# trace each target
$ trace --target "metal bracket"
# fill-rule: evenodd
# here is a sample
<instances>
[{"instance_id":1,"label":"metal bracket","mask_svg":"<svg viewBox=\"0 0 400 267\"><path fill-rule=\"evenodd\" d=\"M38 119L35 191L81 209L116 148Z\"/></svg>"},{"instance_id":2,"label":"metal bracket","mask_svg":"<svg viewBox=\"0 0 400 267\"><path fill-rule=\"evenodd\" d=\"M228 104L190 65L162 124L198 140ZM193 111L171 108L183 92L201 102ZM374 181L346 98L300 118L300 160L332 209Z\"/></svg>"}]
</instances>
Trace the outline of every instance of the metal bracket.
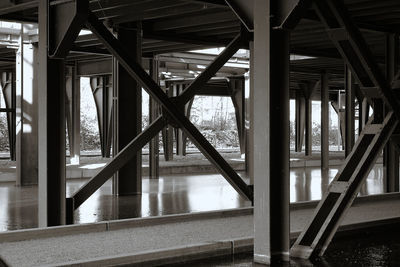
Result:
<instances>
[{"instance_id":1,"label":"metal bracket","mask_svg":"<svg viewBox=\"0 0 400 267\"><path fill-rule=\"evenodd\" d=\"M49 57L56 58L64 58L67 56L86 21L89 10L89 6L88 1L76 0L69 1L55 1L49 2L49 7L48 22L49 28L48 51Z\"/></svg>"}]
</instances>

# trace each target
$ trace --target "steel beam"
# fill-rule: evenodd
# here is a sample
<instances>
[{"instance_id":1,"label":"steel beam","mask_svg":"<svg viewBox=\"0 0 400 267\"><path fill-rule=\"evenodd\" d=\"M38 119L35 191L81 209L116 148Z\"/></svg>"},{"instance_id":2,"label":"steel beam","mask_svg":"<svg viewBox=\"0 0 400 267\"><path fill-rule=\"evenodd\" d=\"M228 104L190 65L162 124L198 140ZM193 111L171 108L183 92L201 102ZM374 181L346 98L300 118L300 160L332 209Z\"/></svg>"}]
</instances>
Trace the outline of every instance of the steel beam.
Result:
<instances>
[{"instance_id":1,"label":"steel beam","mask_svg":"<svg viewBox=\"0 0 400 267\"><path fill-rule=\"evenodd\" d=\"M67 200L68 204L67 217L67 223L69 224L73 223L73 212L109 179L115 172L119 170L135 157L137 151L141 149L145 144L149 142L154 135L161 131L163 127L168 123L163 117L159 117L151 123L146 129L137 136L123 149L116 154L106 166L102 169L84 185L74 194Z\"/></svg>"},{"instance_id":2,"label":"steel beam","mask_svg":"<svg viewBox=\"0 0 400 267\"><path fill-rule=\"evenodd\" d=\"M347 211L356 197L362 185L376 161L381 151L398 125L400 107L388 81L384 76L381 71L359 30L352 21L344 4L341 0L323 0L315 2L317 12L323 23L330 37L357 79L364 93L369 94L374 106L374 113L372 117L363 129L356 143L351 152L346 158L345 162L327 189L317 207L313 217L296 241L291 250L291 255L296 257L307 258L317 254L321 255L325 252Z\"/></svg>"},{"instance_id":3,"label":"steel beam","mask_svg":"<svg viewBox=\"0 0 400 267\"><path fill-rule=\"evenodd\" d=\"M99 39L113 55L117 58L119 62L131 76L135 78L151 96L159 102L170 119L179 125L192 140L192 141L200 150L216 167L227 180L240 194L249 199L252 199L252 191L240 177L204 137L190 121L182 114L177 106L167 97L163 91L146 72L140 65L133 60L125 48L120 43L97 18L94 14L89 13L86 25ZM205 70L208 76L211 71L209 68ZM204 77L207 75L199 75L196 80L200 77ZM191 92L185 96L190 96L192 92ZM185 98L181 98L180 102Z\"/></svg>"},{"instance_id":4,"label":"steel beam","mask_svg":"<svg viewBox=\"0 0 400 267\"><path fill-rule=\"evenodd\" d=\"M238 51L245 40L248 40L249 37L244 35L246 35L245 31L242 31L242 33L235 37L235 38L214 60L200 75L196 77L196 78L179 96L178 100L180 104L185 104L193 98L196 94L199 89L212 77L213 77L222 66Z\"/></svg>"}]
</instances>

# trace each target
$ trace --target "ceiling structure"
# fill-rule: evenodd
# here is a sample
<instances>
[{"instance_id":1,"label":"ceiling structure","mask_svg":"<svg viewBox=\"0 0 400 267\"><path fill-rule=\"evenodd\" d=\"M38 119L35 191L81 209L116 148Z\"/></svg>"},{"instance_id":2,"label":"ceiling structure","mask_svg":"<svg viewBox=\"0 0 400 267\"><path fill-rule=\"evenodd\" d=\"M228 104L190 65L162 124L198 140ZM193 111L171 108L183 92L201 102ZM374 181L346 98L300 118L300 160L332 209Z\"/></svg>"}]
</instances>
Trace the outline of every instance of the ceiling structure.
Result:
<instances>
[{"instance_id":1,"label":"ceiling structure","mask_svg":"<svg viewBox=\"0 0 400 267\"><path fill-rule=\"evenodd\" d=\"M128 27L133 23L141 22L143 33L143 42L142 47L143 57L151 57L157 55L166 60L167 64L179 64L176 59L180 52L225 46L240 32L241 22L224 0L139 0L135 1L127 0L89 0L90 8L109 28ZM291 88L296 89L300 83L318 81L321 71L327 71L331 75L330 84L330 90L343 88L344 63L314 11L311 7L298 25L291 33L291 54L302 55L310 57L305 59L291 60ZM398 0L345 0L346 5L352 17L360 28L378 62L383 65L385 61L385 35L391 33L396 34L400 32L400 4ZM67 59L67 64L78 62L109 59L110 55L93 34L80 35ZM37 22L38 10L38 0L20 0L17 4L9 3L0 3L0 20L5 20L29 22ZM11 48L3 47L0 51L0 68L8 66L13 59L15 51ZM213 58L203 60L204 65ZM187 59L187 53L182 57Z\"/></svg>"}]
</instances>

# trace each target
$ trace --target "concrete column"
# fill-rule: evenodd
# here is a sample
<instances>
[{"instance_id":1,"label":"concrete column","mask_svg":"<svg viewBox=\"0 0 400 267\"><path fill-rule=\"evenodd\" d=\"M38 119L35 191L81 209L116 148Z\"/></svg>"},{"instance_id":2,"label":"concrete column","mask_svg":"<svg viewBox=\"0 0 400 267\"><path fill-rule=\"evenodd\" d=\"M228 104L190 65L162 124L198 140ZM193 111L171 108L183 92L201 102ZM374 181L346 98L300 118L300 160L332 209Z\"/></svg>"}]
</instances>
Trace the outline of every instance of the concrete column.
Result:
<instances>
[{"instance_id":1,"label":"concrete column","mask_svg":"<svg viewBox=\"0 0 400 267\"><path fill-rule=\"evenodd\" d=\"M32 26L23 24L22 29L19 48L16 55L16 151L17 167L16 171L17 175L17 185L23 186L28 185L36 185L38 182L38 123L37 110L38 106L37 69L37 47L31 44L24 44L23 36L25 32L29 30Z\"/></svg>"},{"instance_id":2,"label":"concrete column","mask_svg":"<svg viewBox=\"0 0 400 267\"><path fill-rule=\"evenodd\" d=\"M249 123L248 138L247 157L248 171L251 185L254 185L254 156L253 149L255 144L254 143L254 95L254 43L252 40L249 44L249 68L250 66L249 73L249 101L248 99L249 105L248 109L249 111Z\"/></svg>"},{"instance_id":3,"label":"concrete column","mask_svg":"<svg viewBox=\"0 0 400 267\"><path fill-rule=\"evenodd\" d=\"M39 223L39 227L53 226L58 225L65 224L65 199L66 197L65 186L65 87L64 60L52 59L48 58L47 47L47 37L48 39L47 22L48 13L47 6L47 1L39 1L39 40L38 55L39 63L37 67L38 71L38 94L39 98L38 105L38 111L39 125L38 129L39 139L39 159L38 163L39 171L39 197L38 201L39 207L38 213Z\"/></svg>"},{"instance_id":4,"label":"concrete column","mask_svg":"<svg viewBox=\"0 0 400 267\"><path fill-rule=\"evenodd\" d=\"M159 133L149 142L149 179L159 179ZM153 121L160 115L158 103L150 96L149 99L149 124ZM159 77L158 79L159 72L159 64L158 60L150 59L149 63L150 74L158 84Z\"/></svg>"},{"instance_id":5,"label":"concrete column","mask_svg":"<svg viewBox=\"0 0 400 267\"><path fill-rule=\"evenodd\" d=\"M300 92L296 92L295 105L295 151L297 152L301 152L302 150L303 143L304 139L305 121L305 101L304 96Z\"/></svg>"},{"instance_id":6,"label":"concrete column","mask_svg":"<svg viewBox=\"0 0 400 267\"><path fill-rule=\"evenodd\" d=\"M345 106L345 156L347 157L350 153L354 145L355 139L355 130L354 126L355 122L355 93L354 82L350 68L349 69L346 64L345 69L345 99L346 97Z\"/></svg>"},{"instance_id":7,"label":"concrete column","mask_svg":"<svg viewBox=\"0 0 400 267\"><path fill-rule=\"evenodd\" d=\"M325 170L329 169L329 95L328 74L325 72L321 74L321 170Z\"/></svg>"},{"instance_id":8,"label":"concrete column","mask_svg":"<svg viewBox=\"0 0 400 267\"><path fill-rule=\"evenodd\" d=\"M386 182L386 192L399 192L399 154L395 147L395 143L390 139L384 150L384 174ZM391 82L396 74L398 70L399 56L399 35L395 34L387 34L385 39L386 49L386 66L385 70L387 79ZM395 134L400 134L400 126L395 130Z\"/></svg>"},{"instance_id":9,"label":"concrete column","mask_svg":"<svg viewBox=\"0 0 400 267\"><path fill-rule=\"evenodd\" d=\"M116 72L117 77L115 86L118 92L118 103L116 109L117 115L117 119L114 126L117 130L117 143L115 147L116 152L121 150L133 139L141 132L142 126L142 88L125 70L122 66L118 65ZM118 171L118 187L117 191L119 195L124 195L141 194L142 176L142 166L141 149L134 158L127 164ZM137 60L137 62L141 62L141 26L138 22L131 24L123 24L118 30L118 39L129 49L131 56Z\"/></svg>"},{"instance_id":10,"label":"concrete column","mask_svg":"<svg viewBox=\"0 0 400 267\"><path fill-rule=\"evenodd\" d=\"M289 137L289 33L279 30L271 30L270 20L279 10L280 6L277 2L270 7L270 1L254 0L254 75L253 114L254 128L253 133L254 143L253 148L254 164L254 227L255 231L254 250L254 261L258 263L269 264L275 260L289 261Z\"/></svg>"},{"instance_id":11,"label":"concrete column","mask_svg":"<svg viewBox=\"0 0 400 267\"><path fill-rule=\"evenodd\" d=\"M312 102L309 95L308 97L306 92L305 105L305 155L307 156L311 156L312 154Z\"/></svg>"},{"instance_id":12,"label":"concrete column","mask_svg":"<svg viewBox=\"0 0 400 267\"><path fill-rule=\"evenodd\" d=\"M6 108L10 110L7 114L7 120L8 134L10 154L10 158L12 161L16 161L16 75L15 71L5 71L0 74L0 86L4 97L5 103Z\"/></svg>"},{"instance_id":13,"label":"concrete column","mask_svg":"<svg viewBox=\"0 0 400 267\"><path fill-rule=\"evenodd\" d=\"M80 78L76 74L76 67L68 67L68 75L66 78L66 95L68 99L66 102L67 105L66 110L67 114L66 114L68 133L69 140L70 158L70 164L75 165L79 165L80 159Z\"/></svg>"}]
</instances>

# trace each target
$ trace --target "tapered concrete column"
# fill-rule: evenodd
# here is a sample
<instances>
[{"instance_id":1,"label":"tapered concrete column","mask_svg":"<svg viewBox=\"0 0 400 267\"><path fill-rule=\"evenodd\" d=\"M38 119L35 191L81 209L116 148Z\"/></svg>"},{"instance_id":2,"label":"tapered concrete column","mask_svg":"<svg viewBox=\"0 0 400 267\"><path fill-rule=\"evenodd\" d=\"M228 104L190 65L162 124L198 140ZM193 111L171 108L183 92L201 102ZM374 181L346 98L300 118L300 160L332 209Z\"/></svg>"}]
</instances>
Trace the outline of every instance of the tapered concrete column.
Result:
<instances>
[{"instance_id":1,"label":"tapered concrete column","mask_svg":"<svg viewBox=\"0 0 400 267\"><path fill-rule=\"evenodd\" d=\"M39 1L39 47L38 51L39 63L36 67L38 70L38 93L39 99L38 104L39 108L38 110L39 126L38 130L39 136L39 196L38 200L39 208L39 226L42 227L65 224L65 200L66 196L65 189L65 82L64 61L62 60L48 58L47 49L47 40L48 36L47 27L47 1Z\"/></svg>"},{"instance_id":2,"label":"tapered concrete column","mask_svg":"<svg viewBox=\"0 0 400 267\"><path fill-rule=\"evenodd\" d=\"M255 231L254 250L254 260L258 263L269 264L275 259L289 261L289 132L289 33L279 30L271 30L270 19L278 10L280 6L277 2L270 7L270 1L260 0L254 0L254 76L253 113L254 129L253 133L254 143L253 147L254 163L254 227Z\"/></svg>"},{"instance_id":3,"label":"tapered concrete column","mask_svg":"<svg viewBox=\"0 0 400 267\"><path fill-rule=\"evenodd\" d=\"M118 65L115 71L114 87L116 87L117 95L118 103L116 107L117 117L114 125L117 137L114 148L116 153L121 150L142 131L142 88L125 70L122 66ZM141 194L142 188L142 166L141 149L134 158L127 164L118 171L118 187L116 191L120 195L124 195ZM137 62L141 62L141 25L138 23L120 25L117 31L119 40L128 48L132 56Z\"/></svg>"},{"instance_id":4,"label":"tapered concrete column","mask_svg":"<svg viewBox=\"0 0 400 267\"><path fill-rule=\"evenodd\" d=\"M329 169L329 123L330 122L329 117L329 95L328 74L325 72L321 74L321 170L325 170Z\"/></svg>"},{"instance_id":5,"label":"tapered concrete column","mask_svg":"<svg viewBox=\"0 0 400 267\"><path fill-rule=\"evenodd\" d=\"M304 96L300 92L296 92L295 105L295 151L297 152L301 152L302 150L303 143L304 139L305 121L305 101Z\"/></svg>"},{"instance_id":6,"label":"tapered concrete column","mask_svg":"<svg viewBox=\"0 0 400 267\"><path fill-rule=\"evenodd\" d=\"M30 185L36 185L38 182L38 131L37 110L38 106L37 83L37 47L31 44L24 44L23 36L25 32L29 30L32 26L23 24L22 29L19 48L16 54L16 151L17 167L16 171L17 177L17 185L23 186Z\"/></svg>"},{"instance_id":7,"label":"tapered concrete column","mask_svg":"<svg viewBox=\"0 0 400 267\"><path fill-rule=\"evenodd\" d=\"M16 75L15 71L5 71L0 73L0 86L4 97L5 103L6 108L10 110L7 113L7 120L8 134L10 154L10 158L12 161L16 161Z\"/></svg>"},{"instance_id":8,"label":"tapered concrete column","mask_svg":"<svg viewBox=\"0 0 400 267\"><path fill-rule=\"evenodd\" d=\"M159 179L159 132L154 137L149 144L149 179ZM152 122L160 115L158 103L150 96L149 99L149 122ZM159 71L159 64L158 60L150 59L149 62L149 66L150 74L154 80L158 83L159 77L158 79Z\"/></svg>"},{"instance_id":9,"label":"tapered concrete column","mask_svg":"<svg viewBox=\"0 0 400 267\"><path fill-rule=\"evenodd\" d=\"M80 159L80 78L76 74L76 67L68 67L68 74L66 78L66 94L67 98L66 105L66 115L68 132L70 155L70 164L75 165L79 165Z\"/></svg>"},{"instance_id":10,"label":"tapered concrete column","mask_svg":"<svg viewBox=\"0 0 400 267\"><path fill-rule=\"evenodd\" d=\"M349 69L346 64L345 71L345 98L346 96L345 107L345 156L349 155L354 145L355 139L355 130L354 126L355 122L355 97L354 82L350 68Z\"/></svg>"}]
</instances>

